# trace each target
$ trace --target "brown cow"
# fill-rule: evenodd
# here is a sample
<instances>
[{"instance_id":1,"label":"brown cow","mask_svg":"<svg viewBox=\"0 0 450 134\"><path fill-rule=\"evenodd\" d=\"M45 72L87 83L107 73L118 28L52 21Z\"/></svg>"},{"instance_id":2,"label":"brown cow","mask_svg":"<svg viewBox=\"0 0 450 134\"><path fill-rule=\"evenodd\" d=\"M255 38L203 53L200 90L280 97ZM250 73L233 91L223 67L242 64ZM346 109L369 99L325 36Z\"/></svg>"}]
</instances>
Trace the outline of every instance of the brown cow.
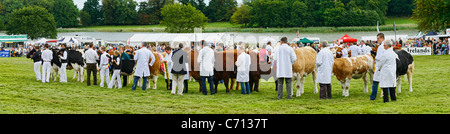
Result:
<instances>
[{"instance_id":1,"label":"brown cow","mask_svg":"<svg viewBox=\"0 0 450 134\"><path fill-rule=\"evenodd\" d=\"M248 52L251 58L251 61L249 75L250 75L249 80L250 89L253 89L253 91L259 92L259 80L261 79L261 75L264 74L271 74L271 64L265 63L260 63L259 60L259 53L257 53L253 51L250 51ZM237 85L236 89L238 89L238 86L240 85Z\"/></svg>"},{"instance_id":2,"label":"brown cow","mask_svg":"<svg viewBox=\"0 0 450 134\"><path fill-rule=\"evenodd\" d=\"M341 85L343 92L343 96L349 96L349 91L350 81L352 78L355 79L363 78L364 84L364 93L368 93L368 81L365 74L369 73L370 77L370 81L371 83L373 79L374 67L374 58L367 54L363 54L365 55L360 55L356 57L344 58L338 58L334 60L333 71L333 73L336 77L341 83Z\"/></svg>"},{"instance_id":3,"label":"brown cow","mask_svg":"<svg viewBox=\"0 0 450 134\"><path fill-rule=\"evenodd\" d=\"M312 77L314 85L314 93L318 92L316 80L317 72L316 66L315 65L317 53L312 47L308 47L303 47L295 49L294 50L296 54L297 58L296 62L292 65L293 73L293 80L296 80L296 86L297 90L296 97L301 96L302 93L304 93L304 87L305 77L312 73Z\"/></svg>"}]
</instances>

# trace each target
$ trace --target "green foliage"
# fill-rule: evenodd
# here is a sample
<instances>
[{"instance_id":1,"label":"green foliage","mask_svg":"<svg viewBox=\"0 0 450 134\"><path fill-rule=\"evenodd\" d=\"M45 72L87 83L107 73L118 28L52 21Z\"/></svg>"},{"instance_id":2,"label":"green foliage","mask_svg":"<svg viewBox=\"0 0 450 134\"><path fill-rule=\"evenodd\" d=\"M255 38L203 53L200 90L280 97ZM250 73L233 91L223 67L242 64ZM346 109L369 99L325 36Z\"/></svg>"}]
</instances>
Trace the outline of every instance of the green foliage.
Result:
<instances>
[{"instance_id":1,"label":"green foliage","mask_svg":"<svg viewBox=\"0 0 450 134\"><path fill-rule=\"evenodd\" d=\"M237 6L237 4L236 0L210 0L208 7L207 6L208 13L206 14L209 19L213 22L224 22L222 21L228 22L231 17L235 11Z\"/></svg>"},{"instance_id":2,"label":"green foliage","mask_svg":"<svg viewBox=\"0 0 450 134\"><path fill-rule=\"evenodd\" d=\"M102 9L104 17L104 24L109 25L125 25L136 24L137 22L137 15L138 15L136 10L137 2L136 2L132 0L102 0L102 5L103 3Z\"/></svg>"},{"instance_id":3,"label":"green foliage","mask_svg":"<svg viewBox=\"0 0 450 134\"><path fill-rule=\"evenodd\" d=\"M450 8L450 1L448 0L415 0L416 9L413 10L413 12L412 19L417 21L418 23L418 29L422 31L427 32L432 30L437 31L445 30L445 29L450 27L450 13L448 9Z\"/></svg>"},{"instance_id":4,"label":"green foliage","mask_svg":"<svg viewBox=\"0 0 450 134\"><path fill-rule=\"evenodd\" d=\"M412 10L415 9L414 0L392 0L388 3L388 7L387 16L394 16L398 17L403 16L411 16L412 14Z\"/></svg>"},{"instance_id":5,"label":"green foliage","mask_svg":"<svg viewBox=\"0 0 450 134\"><path fill-rule=\"evenodd\" d=\"M90 18L88 23L86 20L88 19L86 18L85 19L84 23L81 23L85 26L95 25L99 25L103 24L103 13L101 11L101 7L99 3L99 0L87 0L84 4L82 11L84 11L89 14ZM82 18L81 13L80 11L80 18ZM87 16L85 14L84 17L85 17ZM82 20L83 22L83 19Z\"/></svg>"},{"instance_id":6,"label":"green foliage","mask_svg":"<svg viewBox=\"0 0 450 134\"><path fill-rule=\"evenodd\" d=\"M56 23L54 18L52 14L50 13L44 8L36 6L32 6L30 7L26 7L21 9L15 10L12 12L9 18L8 24L6 28L7 32L6 32L8 35L27 34L30 39L35 39L43 37L48 38L56 38L57 34L56 27Z\"/></svg>"},{"instance_id":7,"label":"green foliage","mask_svg":"<svg viewBox=\"0 0 450 134\"><path fill-rule=\"evenodd\" d=\"M179 33L194 32L194 28L196 28L200 27L204 29L206 25L208 20L205 16L201 11L197 10L192 6L189 4L190 5L176 4L170 4L172 5L167 5L162 8L161 13L162 17L163 15L163 19L160 23L166 26L165 32L175 33Z\"/></svg>"},{"instance_id":8,"label":"green foliage","mask_svg":"<svg viewBox=\"0 0 450 134\"><path fill-rule=\"evenodd\" d=\"M233 24L243 24L244 27L247 27L247 25L250 21L250 17L249 12L250 10L248 6L246 5L241 5L234 13L231 18L232 25Z\"/></svg>"},{"instance_id":9,"label":"green foliage","mask_svg":"<svg viewBox=\"0 0 450 134\"><path fill-rule=\"evenodd\" d=\"M90 14L88 12L81 10L79 14L80 20L82 25L84 26L88 26L92 25L92 22Z\"/></svg>"},{"instance_id":10,"label":"green foliage","mask_svg":"<svg viewBox=\"0 0 450 134\"><path fill-rule=\"evenodd\" d=\"M77 14L79 13L78 9L75 4L74 6L73 0L56 0L54 4L53 16L54 16L57 26L57 27L61 27L65 28L70 27L75 27L78 25L78 21L77 19L79 15Z\"/></svg>"}]
</instances>

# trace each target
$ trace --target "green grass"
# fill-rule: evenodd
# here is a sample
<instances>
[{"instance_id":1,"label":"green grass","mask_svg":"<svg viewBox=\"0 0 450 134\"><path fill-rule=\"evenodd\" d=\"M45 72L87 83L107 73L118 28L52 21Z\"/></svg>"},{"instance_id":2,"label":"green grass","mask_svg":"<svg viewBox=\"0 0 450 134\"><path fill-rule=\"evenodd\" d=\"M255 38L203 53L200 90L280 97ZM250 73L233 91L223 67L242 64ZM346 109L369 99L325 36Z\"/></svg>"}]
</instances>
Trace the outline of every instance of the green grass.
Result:
<instances>
[{"instance_id":1,"label":"green grass","mask_svg":"<svg viewBox=\"0 0 450 134\"><path fill-rule=\"evenodd\" d=\"M357 26L335 27L302 27L280 28L276 28L272 27L268 28L241 28L240 29L241 25L233 25L228 22L213 22L207 24L205 29L203 32L211 33L212 32L243 32L266 33L279 33L294 32L298 31L303 33L308 32L337 32L360 31L376 31L376 26ZM107 26L94 26L86 27L70 28L66 28L58 29L58 32L121 32L164 32L165 25L158 25L137 25ZM400 18L388 18L385 25L379 25L380 31L391 31L393 28L392 24L395 20L397 30L402 30L417 29L417 25L414 20L410 20L409 18L402 17Z\"/></svg>"},{"instance_id":2,"label":"green grass","mask_svg":"<svg viewBox=\"0 0 450 134\"><path fill-rule=\"evenodd\" d=\"M33 64L31 60L24 58L0 58L0 96L0 114L44 113L93 114L138 114L145 113L168 114L243 114L368 114L413 114L450 114L450 87L448 83L450 74L448 60L450 56L446 56L414 56L415 64L415 71L413 77L413 92L409 92L407 80L403 79L402 92L398 94L396 102L383 103L379 95L375 101L369 101L370 92L364 93L362 79L352 80L350 88L350 97L343 97L339 83L333 75L332 82L332 91L333 99L327 100L319 100L319 94L314 94L311 76L306 77L305 92L301 97L295 97L291 100L284 99L280 101L276 99L275 83L270 82L261 83L260 92L253 92L249 95L241 95L239 91L234 90L226 94L224 86L220 83L218 93L213 96L209 95L205 96L198 92L198 83L189 82L189 92L182 96L176 95L170 95L170 91L165 90L165 82L161 75L158 81L158 89L152 89L131 91L131 84L121 89L110 89L97 86L86 86L86 82L82 83L72 80L73 70L67 70L68 83L61 83L57 82L43 83L36 81L33 71Z\"/></svg>"}]
</instances>

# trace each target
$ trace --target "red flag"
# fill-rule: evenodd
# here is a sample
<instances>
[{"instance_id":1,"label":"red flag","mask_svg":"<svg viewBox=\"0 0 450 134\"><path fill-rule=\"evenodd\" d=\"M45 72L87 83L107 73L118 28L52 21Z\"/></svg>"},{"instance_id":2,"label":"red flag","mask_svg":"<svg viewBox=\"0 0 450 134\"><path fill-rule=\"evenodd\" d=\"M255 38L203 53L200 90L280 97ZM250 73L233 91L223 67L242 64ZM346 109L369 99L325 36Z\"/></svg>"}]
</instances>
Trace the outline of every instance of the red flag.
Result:
<instances>
[{"instance_id":1,"label":"red flag","mask_svg":"<svg viewBox=\"0 0 450 134\"><path fill-rule=\"evenodd\" d=\"M297 31L297 37L299 37L299 31Z\"/></svg>"}]
</instances>

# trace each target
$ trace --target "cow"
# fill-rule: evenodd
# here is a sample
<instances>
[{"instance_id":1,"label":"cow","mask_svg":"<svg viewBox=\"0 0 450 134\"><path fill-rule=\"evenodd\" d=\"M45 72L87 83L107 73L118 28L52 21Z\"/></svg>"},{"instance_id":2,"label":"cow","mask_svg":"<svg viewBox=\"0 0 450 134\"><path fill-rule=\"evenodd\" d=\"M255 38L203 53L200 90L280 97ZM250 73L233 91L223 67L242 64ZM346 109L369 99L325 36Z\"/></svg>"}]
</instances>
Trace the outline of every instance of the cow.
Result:
<instances>
[{"instance_id":1,"label":"cow","mask_svg":"<svg viewBox=\"0 0 450 134\"><path fill-rule=\"evenodd\" d=\"M153 56L154 54L155 59L154 59L155 61L153 65L151 67L149 64L150 73L150 78L152 78L153 84L153 89L157 89L157 84L158 76L160 73L163 74L163 70L162 72L161 67L163 65L162 61L163 57L163 55L156 52L152 52ZM150 80L148 80L147 88L150 88ZM149 62L150 63L152 60L150 57ZM170 73L170 70L169 71Z\"/></svg>"},{"instance_id":2,"label":"cow","mask_svg":"<svg viewBox=\"0 0 450 134\"><path fill-rule=\"evenodd\" d=\"M59 58L58 55L59 49L54 49L50 50L53 52L52 58L53 57L51 61L51 66L53 71L50 76L50 78L54 78L54 81L58 80L57 79L57 77L59 73L59 68L60 68L62 63L61 63Z\"/></svg>"},{"instance_id":3,"label":"cow","mask_svg":"<svg viewBox=\"0 0 450 134\"><path fill-rule=\"evenodd\" d=\"M338 81L340 81L343 92L342 93L343 96L347 97L349 96L349 92L350 82L352 78L357 79L362 78L364 83L364 93L368 93L368 85L367 74L371 75L370 76L370 81L371 83L373 79L374 67L374 59L371 55L367 54L363 54L365 55L360 55L355 57L345 58L338 58L334 60L333 71L332 70L333 73L336 77Z\"/></svg>"},{"instance_id":4,"label":"cow","mask_svg":"<svg viewBox=\"0 0 450 134\"><path fill-rule=\"evenodd\" d=\"M317 53L312 47L306 46L308 47L303 47L294 49L295 55L296 53L297 58L296 62L292 65L293 73L293 81L296 80L296 86L297 90L296 95L297 97L301 96L302 93L304 93L304 87L305 77L309 75L310 74L312 74L312 77L314 85L314 93L318 93L317 85L316 80L317 74L317 70L315 65ZM290 91L293 92L293 90Z\"/></svg>"},{"instance_id":5,"label":"cow","mask_svg":"<svg viewBox=\"0 0 450 134\"><path fill-rule=\"evenodd\" d=\"M84 82L84 66L85 68L84 54L82 50L68 50L68 64L67 69L69 70L73 69L74 70L74 74L73 79L74 79L78 76L77 82Z\"/></svg>"},{"instance_id":6,"label":"cow","mask_svg":"<svg viewBox=\"0 0 450 134\"><path fill-rule=\"evenodd\" d=\"M330 51L332 51L332 52L334 56L334 58L342 58L342 52L343 48L339 47L333 47L335 48L331 48ZM348 57L351 57L351 51L352 50L348 51Z\"/></svg>"},{"instance_id":7,"label":"cow","mask_svg":"<svg viewBox=\"0 0 450 134\"><path fill-rule=\"evenodd\" d=\"M259 53L252 51L250 51L248 52L251 58L251 61L249 75L250 75L249 80L250 89L253 89L253 91L259 92L259 80L261 79L261 75L271 74L271 64L265 63L260 63L259 58ZM238 87L237 88L238 90Z\"/></svg>"},{"instance_id":8,"label":"cow","mask_svg":"<svg viewBox=\"0 0 450 134\"><path fill-rule=\"evenodd\" d=\"M409 91L411 92L413 91L412 86L412 77L414 70L414 60L411 54L401 49L401 47L394 46L393 49L397 56L396 58L396 62L397 70L396 68L397 84L398 84L397 88L397 92L400 93L401 93L401 81L402 83L401 77L406 74L409 84ZM377 50L378 46L376 46L372 48L372 56L375 57L376 55Z\"/></svg>"}]
</instances>

